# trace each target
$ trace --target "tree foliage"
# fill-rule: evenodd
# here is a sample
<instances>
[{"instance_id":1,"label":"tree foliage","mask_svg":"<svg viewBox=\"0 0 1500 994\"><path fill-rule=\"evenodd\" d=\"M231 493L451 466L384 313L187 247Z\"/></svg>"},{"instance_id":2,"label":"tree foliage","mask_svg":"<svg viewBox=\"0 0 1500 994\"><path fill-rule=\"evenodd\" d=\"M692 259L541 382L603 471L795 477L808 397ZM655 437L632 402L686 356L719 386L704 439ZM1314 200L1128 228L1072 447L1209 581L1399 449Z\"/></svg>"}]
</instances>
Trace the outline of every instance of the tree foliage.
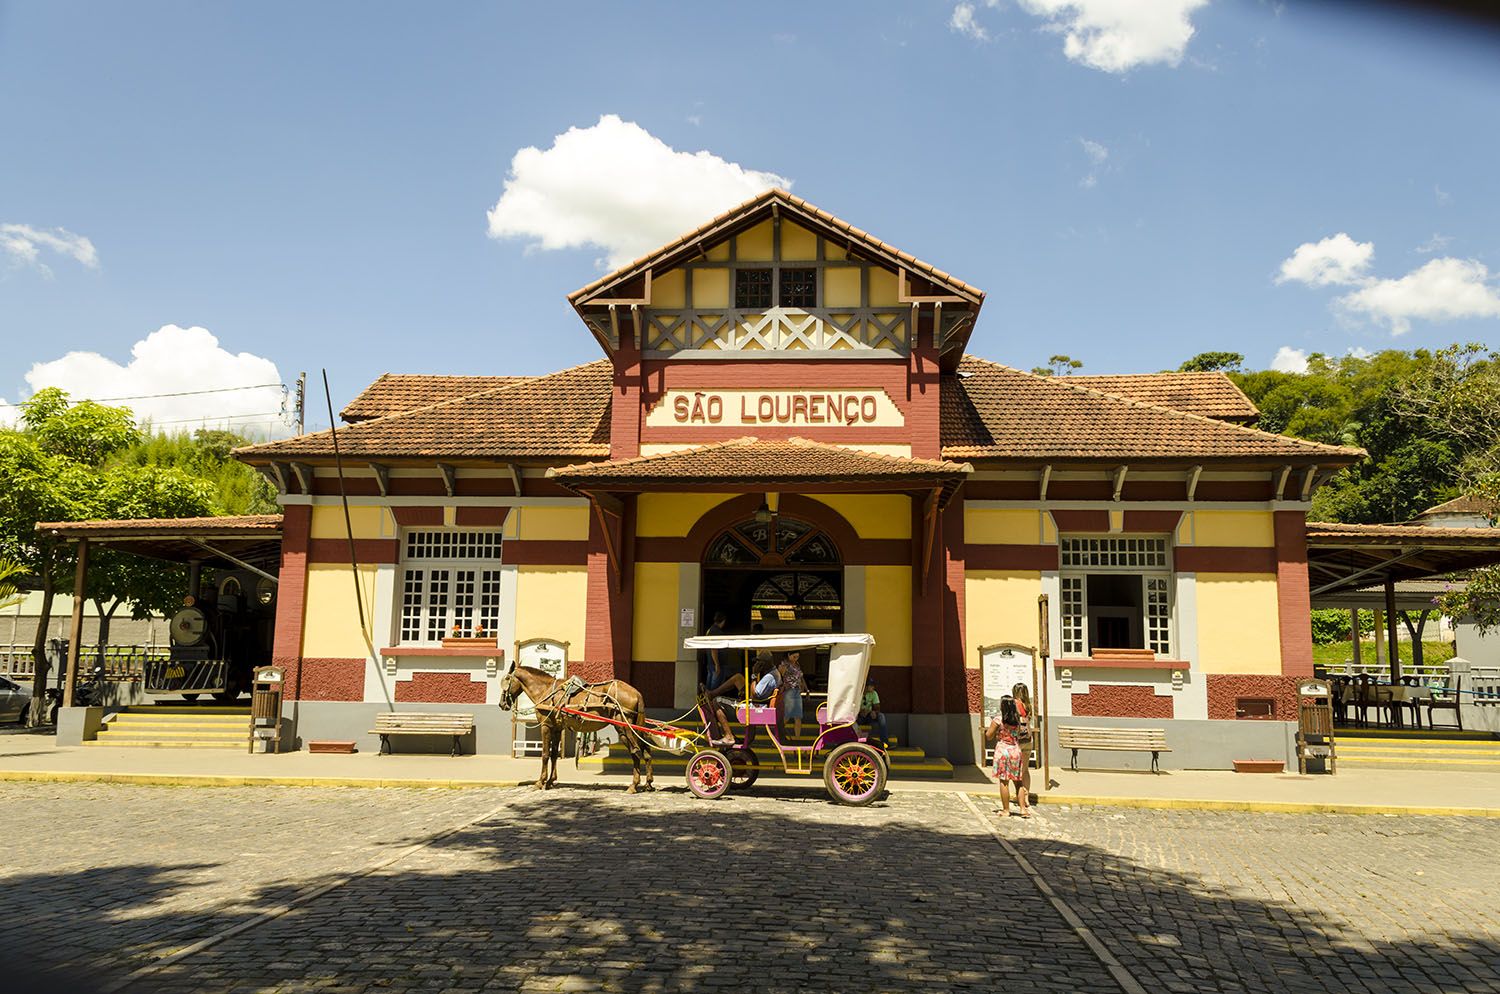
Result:
<instances>
[{"instance_id":1,"label":"tree foliage","mask_svg":"<svg viewBox=\"0 0 1500 994\"><path fill-rule=\"evenodd\" d=\"M200 429L190 434L186 432L149 435L119 454L119 464L137 467L171 467L212 486L214 513L235 515L278 513L274 489L259 472L231 457L232 449L248 443L247 439L235 433L221 430Z\"/></svg>"},{"instance_id":2,"label":"tree foliage","mask_svg":"<svg viewBox=\"0 0 1500 994\"><path fill-rule=\"evenodd\" d=\"M1197 354L1180 365L1179 371L1189 372L1240 371L1245 358L1242 353L1223 351L1210 351Z\"/></svg>"},{"instance_id":3,"label":"tree foliage","mask_svg":"<svg viewBox=\"0 0 1500 994\"><path fill-rule=\"evenodd\" d=\"M1049 357L1047 365L1035 367L1030 371L1035 375L1048 376L1058 376L1067 375L1083 367L1083 361L1074 359L1066 354L1055 354Z\"/></svg>"}]
</instances>

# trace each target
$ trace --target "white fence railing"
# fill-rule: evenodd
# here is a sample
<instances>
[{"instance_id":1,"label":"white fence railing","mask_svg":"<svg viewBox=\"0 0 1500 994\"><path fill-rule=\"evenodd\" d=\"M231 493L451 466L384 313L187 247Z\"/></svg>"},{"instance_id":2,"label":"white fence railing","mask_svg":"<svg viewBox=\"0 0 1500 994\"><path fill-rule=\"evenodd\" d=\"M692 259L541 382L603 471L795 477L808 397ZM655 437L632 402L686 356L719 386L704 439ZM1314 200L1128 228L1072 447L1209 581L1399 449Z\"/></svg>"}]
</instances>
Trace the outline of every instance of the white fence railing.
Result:
<instances>
[{"instance_id":1,"label":"white fence railing","mask_svg":"<svg viewBox=\"0 0 1500 994\"><path fill-rule=\"evenodd\" d=\"M170 654L166 647L143 645L111 645L104 648L102 658L106 679L114 681L140 680L147 660L168 658ZM28 682L35 677L35 664L31 644L0 645L0 674L18 682ZM48 671L48 683L59 684L63 668L58 662L66 659L66 641L52 640L48 653L52 661ZM81 650L80 669L85 674L100 662L100 650L94 646L86 646Z\"/></svg>"},{"instance_id":2,"label":"white fence railing","mask_svg":"<svg viewBox=\"0 0 1500 994\"><path fill-rule=\"evenodd\" d=\"M1357 664L1350 661L1341 663L1329 664L1324 667L1327 676L1371 676L1383 682L1389 680L1391 671L1388 664L1371 661L1363 661ZM1400 674L1403 680L1407 678L1416 678L1420 683L1447 686L1452 675L1452 669L1447 663L1415 665L1404 661L1400 666Z\"/></svg>"}]
</instances>

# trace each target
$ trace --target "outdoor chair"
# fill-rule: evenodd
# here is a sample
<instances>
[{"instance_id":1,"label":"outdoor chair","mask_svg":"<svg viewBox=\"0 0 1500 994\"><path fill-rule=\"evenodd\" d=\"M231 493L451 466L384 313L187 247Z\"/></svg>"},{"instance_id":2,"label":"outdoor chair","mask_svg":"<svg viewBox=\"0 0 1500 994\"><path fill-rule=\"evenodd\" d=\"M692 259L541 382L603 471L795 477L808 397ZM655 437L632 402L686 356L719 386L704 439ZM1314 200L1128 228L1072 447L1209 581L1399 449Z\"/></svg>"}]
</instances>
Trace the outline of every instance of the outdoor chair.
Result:
<instances>
[{"instance_id":1,"label":"outdoor chair","mask_svg":"<svg viewBox=\"0 0 1500 994\"><path fill-rule=\"evenodd\" d=\"M1373 677L1365 673L1358 678L1356 704L1359 726L1364 727L1368 725L1369 711L1373 709L1376 713L1377 724L1381 723L1380 712L1384 710L1386 717L1384 724L1390 724L1393 717L1394 707L1390 690L1377 685Z\"/></svg>"},{"instance_id":2,"label":"outdoor chair","mask_svg":"<svg viewBox=\"0 0 1500 994\"><path fill-rule=\"evenodd\" d=\"M1461 704L1462 682L1462 676L1455 676L1452 689L1435 690L1427 702L1428 720L1429 729L1433 728L1433 710L1441 710L1452 711L1454 715L1454 722L1458 730L1463 731Z\"/></svg>"}]
</instances>

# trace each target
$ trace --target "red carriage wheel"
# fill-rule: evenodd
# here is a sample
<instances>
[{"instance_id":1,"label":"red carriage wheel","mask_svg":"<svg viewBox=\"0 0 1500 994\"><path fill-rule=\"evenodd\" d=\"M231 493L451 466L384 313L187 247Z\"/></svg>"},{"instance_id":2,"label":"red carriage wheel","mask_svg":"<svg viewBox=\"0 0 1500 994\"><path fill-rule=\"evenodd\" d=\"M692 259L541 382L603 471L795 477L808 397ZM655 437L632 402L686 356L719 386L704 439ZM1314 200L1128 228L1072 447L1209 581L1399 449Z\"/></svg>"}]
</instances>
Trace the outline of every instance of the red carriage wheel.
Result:
<instances>
[{"instance_id":1,"label":"red carriage wheel","mask_svg":"<svg viewBox=\"0 0 1500 994\"><path fill-rule=\"evenodd\" d=\"M715 750L703 750L694 754L687 763L686 777L689 788L696 796L707 799L715 799L723 795L729 788L732 775L732 768L728 759L721 753Z\"/></svg>"},{"instance_id":2,"label":"red carriage wheel","mask_svg":"<svg viewBox=\"0 0 1500 994\"><path fill-rule=\"evenodd\" d=\"M824 766L825 785L830 796L841 803L859 806L870 804L884 793L886 778L886 769L878 750L862 743L846 743L833 750Z\"/></svg>"}]
</instances>

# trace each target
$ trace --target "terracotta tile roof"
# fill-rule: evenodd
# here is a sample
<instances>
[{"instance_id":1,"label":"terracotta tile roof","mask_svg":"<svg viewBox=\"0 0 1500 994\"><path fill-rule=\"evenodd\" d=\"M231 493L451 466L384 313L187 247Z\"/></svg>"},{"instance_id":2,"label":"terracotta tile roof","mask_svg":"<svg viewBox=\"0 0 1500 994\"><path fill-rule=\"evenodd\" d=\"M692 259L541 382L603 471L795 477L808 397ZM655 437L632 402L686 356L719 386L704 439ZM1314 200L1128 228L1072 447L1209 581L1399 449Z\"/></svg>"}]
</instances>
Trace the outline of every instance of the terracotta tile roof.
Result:
<instances>
[{"instance_id":1,"label":"terracotta tile roof","mask_svg":"<svg viewBox=\"0 0 1500 994\"><path fill-rule=\"evenodd\" d=\"M1274 459L1335 465L1353 463L1364 456L1364 450L1330 446L1265 432L1084 388L1068 381L1075 378L1039 376L967 355L955 376L945 377L942 395L942 442L945 457L1020 460L1153 460Z\"/></svg>"},{"instance_id":2,"label":"terracotta tile roof","mask_svg":"<svg viewBox=\"0 0 1500 994\"><path fill-rule=\"evenodd\" d=\"M662 454L549 469L547 475L572 488L655 482L765 485L818 483L827 481L850 482L881 482L950 479L955 484L973 469L969 464L877 454L799 438L764 440L750 436Z\"/></svg>"},{"instance_id":3,"label":"terracotta tile roof","mask_svg":"<svg viewBox=\"0 0 1500 994\"><path fill-rule=\"evenodd\" d=\"M624 280L708 235L775 201L860 243L873 254L882 255L979 303L985 298L983 291L889 244L835 216L782 189L771 189L728 210L695 229L657 249L569 294L568 300L577 306L583 298L608 285Z\"/></svg>"},{"instance_id":4,"label":"terracotta tile roof","mask_svg":"<svg viewBox=\"0 0 1500 994\"><path fill-rule=\"evenodd\" d=\"M346 456L363 459L388 458L450 458L540 459L608 457L612 368L609 360L599 360L544 376L521 378L518 382L404 412L359 422L338 430L339 450ZM237 457L252 463L333 455L331 434L325 431L234 450Z\"/></svg>"},{"instance_id":5,"label":"terracotta tile roof","mask_svg":"<svg viewBox=\"0 0 1500 994\"><path fill-rule=\"evenodd\" d=\"M38 522L35 527L39 532L55 532L65 537L140 536L161 534L166 532L198 535L253 536L280 533L283 521L283 514L264 515L220 516L155 519L97 519L80 521Z\"/></svg>"},{"instance_id":6,"label":"terracotta tile roof","mask_svg":"<svg viewBox=\"0 0 1500 994\"><path fill-rule=\"evenodd\" d=\"M1493 549L1500 554L1500 529L1463 527L1455 528L1443 528L1411 524L1352 524L1309 521L1306 525L1306 534L1309 542L1325 546L1342 544L1400 547L1429 545L1449 547L1456 546L1472 546L1476 548Z\"/></svg>"},{"instance_id":7,"label":"terracotta tile roof","mask_svg":"<svg viewBox=\"0 0 1500 994\"><path fill-rule=\"evenodd\" d=\"M340 412L341 419L348 423L404 412L476 393L512 385L529 378L517 376L464 376L385 373L373 382Z\"/></svg>"},{"instance_id":8,"label":"terracotta tile roof","mask_svg":"<svg viewBox=\"0 0 1500 994\"><path fill-rule=\"evenodd\" d=\"M1500 515L1500 503L1477 495L1465 495L1429 508L1417 515L1418 520L1429 517L1449 514L1458 515L1487 516L1492 517Z\"/></svg>"},{"instance_id":9,"label":"terracotta tile roof","mask_svg":"<svg viewBox=\"0 0 1500 994\"><path fill-rule=\"evenodd\" d=\"M1204 416L1219 420L1249 423L1259 417L1259 410L1228 376L1221 372L1166 372L1155 374L1068 376L1064 380L1075 385L1152 405Z\"/></svg>"}]
</instances>

